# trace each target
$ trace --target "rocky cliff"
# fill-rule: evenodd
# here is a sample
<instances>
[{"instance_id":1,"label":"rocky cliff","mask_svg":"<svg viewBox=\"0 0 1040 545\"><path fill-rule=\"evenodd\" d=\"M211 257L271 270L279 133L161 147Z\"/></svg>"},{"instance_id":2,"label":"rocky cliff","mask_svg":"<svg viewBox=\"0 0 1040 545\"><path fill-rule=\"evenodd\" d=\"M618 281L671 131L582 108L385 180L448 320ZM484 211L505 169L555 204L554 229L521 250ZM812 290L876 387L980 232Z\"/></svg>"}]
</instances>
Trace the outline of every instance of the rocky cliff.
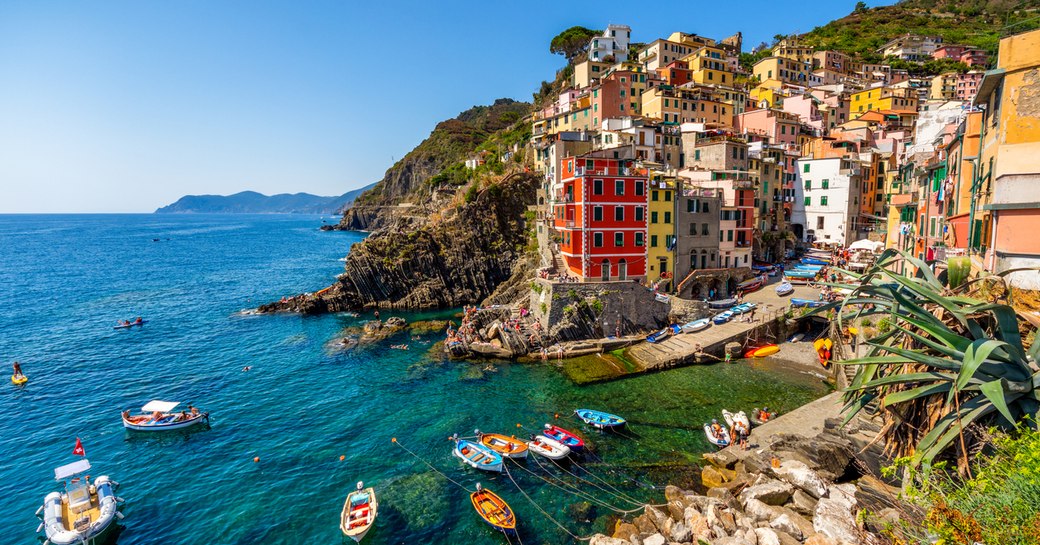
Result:
<instances>
[{"instance_id":1,"label":"rocky cliff","mask_svg":"<svg viewBox=\"0 0 1040 545\"><path fill-rule=\"evenodd\" d=\"M375 308L421 309L455 307L477 303L491 295L499 285L511 278L517 269L527 263L534 235L525 215L528 206L535 203L535 192L541 177L530 173L517 172L501 177L490 177L475 181L464 197L462 190L433 214L390 216L383 228L352 248L345 265L346 270L333 285L314 294L306 294L259 307L261 312L294 311L309 314Z\"/></svg>"}]
</instances>

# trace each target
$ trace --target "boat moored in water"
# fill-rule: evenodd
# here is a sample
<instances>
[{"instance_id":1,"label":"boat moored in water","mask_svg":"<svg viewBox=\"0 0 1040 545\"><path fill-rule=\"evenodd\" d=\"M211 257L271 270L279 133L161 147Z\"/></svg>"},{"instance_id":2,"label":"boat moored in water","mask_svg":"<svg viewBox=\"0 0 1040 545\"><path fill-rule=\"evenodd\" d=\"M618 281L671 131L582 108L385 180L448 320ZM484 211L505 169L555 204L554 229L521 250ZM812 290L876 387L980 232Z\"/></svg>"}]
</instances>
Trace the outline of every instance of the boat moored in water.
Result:
<instances>
[{"instance_id":1,"label":"boat moored in water","mask_svg":"<svg viewBox=\"0 0 1040 545\"><path fill-rule=\"evenodd\" d=\"M478 429L476 432L481 444L493 450L502 456L508 458L527 458L528 450L526 443L517 439L502 434L490 433L481 433Z\"/></svg>"},{"instance_id":2,"label":"boat moored in water","mask_svg":"<svg viewBox=\"0 0 1040 545\"><path fill-rule=\"evenodd\" d=\"M707 440L714 445L720 448L727 447L730 443L730 434L726 428L716 423L711 424L705 423L704 426L704 430ZM713 426L718 426L718 428L713 428Z\"/></svg>"},{"instance_id":3,"label":"boat moored in water","mask_svg":"<svg viewBox=\"0 0 1040 545\"><path fill-rule=\"evenodd\" d=\"M488 471L501 472L503 465L503 457L490 448L478 443L463 439L456 439L452 454L461 459L467 464L477 469Z\"/></svg>"},{"instance_id":4,"label":"boat moored in water","mask_svg":"<svg viewBox=\"0 0 1040 545\"><path fill-rule=\"evenodd\" d=\"M123 515L118 510L118 504L124 500L115 496L115 490L119 485L107 476L100 476L91 483L89 476L77 477L90 470L91 466L86 458L55 469L55 479L64 483L65 493L51 492L45 497L44 503L36 513L44 519L37 531L44 531L47 541L54 545L99 545L107 539L107 533Z\"/></svg>"},{"instance_id":5,"label":"boat moored in water","mask_svg":"<svg viewBox=\"0 0 1040 545\"><path fill-rule=\"evenodd\" d=\"M559 460L567 457L571 452L570 448L560 442L542 435L532 435L531 440L527 445L532 452L553 460Z\"/></svg>"},{"instance_id":6,"label":"boat moored in water","mask_svg":"<svg viewBox=\"0 0 1040 545\"><path fill-rule=\"evenodd\" d=\"M124 427L131 430L140 431L166 431L183 429L204 423L208 424L209 413L200 412L197 408L189 406L189 410L178 413L171 412L181 403L156 400L152 400L141 408L143 414L131 415L129 411L123 411L122 418Z\"/></svg>"},{"instance_id":7,"label":"boat moored in water","mask_svg":"<svg viewBox=\"0 0 1040 545\"><path fill-rule=\"evenodd\" d=\"M480 517L493 528L508 535L516 535L516 518L514 513L507 503L491 491L483 488L478 482L475 490L470 496L472 504Z\"/></svg>"},{"instance_id":8,"label":"boat moored in water","mask_svg":"<svg viewBox=\"0 0 1040 545\"><path fill-rule=\"evenodd\" d=\"M574 433L560 427L549 424L545 424L542 433L543 435L560 443L574 451L579 451L584 449L584 441Z\"/></svg>"},{"instance_id":9,"label":"boat moored in water","mask_svg":"<svg viewBox=\"0 0 1040 545\"><path fill-rule=\"evenodd\" d=\"M575 412L579 418L588 424L600 429L622 427L627 421L619 416L599 411L587 409L577 409Z\"/></svg>"},{"instance_id":10,"label":"boat moored in water","mask_svg":"<svg viewBox=\"0 0 1040 545\"><path fill-rule=\"evenodd\" d=\"M356 489L347 496L341 515L341 521L340 528L342 532L356 542L360 542L372 528L378 513L378 502L373 487L365 488L363 482L358 482Z\"/></svg>"}]
</instances>

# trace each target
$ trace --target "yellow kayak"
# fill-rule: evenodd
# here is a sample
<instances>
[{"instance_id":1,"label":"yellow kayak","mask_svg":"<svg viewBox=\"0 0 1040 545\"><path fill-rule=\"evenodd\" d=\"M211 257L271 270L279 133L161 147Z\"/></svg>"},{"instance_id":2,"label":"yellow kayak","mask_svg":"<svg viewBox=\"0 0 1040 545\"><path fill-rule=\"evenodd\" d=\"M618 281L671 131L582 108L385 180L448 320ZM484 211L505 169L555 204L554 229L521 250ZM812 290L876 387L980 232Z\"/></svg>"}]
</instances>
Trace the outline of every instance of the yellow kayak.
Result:
<instances>
[{"instance_id":1,"label":"yellow kayak","mask_svg":"<svg viewBox=\"0 0 1040 545\"><path fill-rule=\"evenodd\" d=\"M14 385L22 385L28 382L28 377L24 375L12 375L11 380Z\"/></svg>"}]
</instances>

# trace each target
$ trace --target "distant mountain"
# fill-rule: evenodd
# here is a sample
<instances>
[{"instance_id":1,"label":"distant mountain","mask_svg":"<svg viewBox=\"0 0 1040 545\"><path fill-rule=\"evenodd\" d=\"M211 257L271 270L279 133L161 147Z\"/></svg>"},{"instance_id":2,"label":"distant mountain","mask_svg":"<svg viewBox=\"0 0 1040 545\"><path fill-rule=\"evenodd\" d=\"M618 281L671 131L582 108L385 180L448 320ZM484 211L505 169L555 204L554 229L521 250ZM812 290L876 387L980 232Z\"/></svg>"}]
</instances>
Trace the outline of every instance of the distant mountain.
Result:
<instances>
[{"instance_id":1,"label":"distant mountain","mask_svg":"<svg viewBox=\"0 0 1040 545\"><path fill-rule=\"evenodd\" d=\"M184 196L174 203L157 209L155 213L290 213L313 214L333 214L340 213L353 202L356 197L373 186L374 184L351 191L339 196L327 197L305 193L266 195L252 191L245 191L228 196L214 195L192 195Z\"/></svg>"}]
</instances>

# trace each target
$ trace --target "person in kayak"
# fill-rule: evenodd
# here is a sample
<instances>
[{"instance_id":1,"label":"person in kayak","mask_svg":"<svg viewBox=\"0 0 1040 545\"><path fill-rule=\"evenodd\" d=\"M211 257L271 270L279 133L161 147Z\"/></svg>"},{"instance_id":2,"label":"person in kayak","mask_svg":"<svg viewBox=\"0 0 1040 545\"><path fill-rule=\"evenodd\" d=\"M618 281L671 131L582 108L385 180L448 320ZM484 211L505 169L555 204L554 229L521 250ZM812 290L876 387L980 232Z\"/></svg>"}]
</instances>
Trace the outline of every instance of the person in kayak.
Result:
<instances>
[{"instance_id":1,"label":"person in kayak","mask_svg":"<svg viewBox=\"0 0 1040 545\"><path fill-rule=\"evenodd\" d=\"M142 317L136 317L135 321L134 319L134 324L142 324L143 322L143 321Z\"/></svg>"}]
</instances>

